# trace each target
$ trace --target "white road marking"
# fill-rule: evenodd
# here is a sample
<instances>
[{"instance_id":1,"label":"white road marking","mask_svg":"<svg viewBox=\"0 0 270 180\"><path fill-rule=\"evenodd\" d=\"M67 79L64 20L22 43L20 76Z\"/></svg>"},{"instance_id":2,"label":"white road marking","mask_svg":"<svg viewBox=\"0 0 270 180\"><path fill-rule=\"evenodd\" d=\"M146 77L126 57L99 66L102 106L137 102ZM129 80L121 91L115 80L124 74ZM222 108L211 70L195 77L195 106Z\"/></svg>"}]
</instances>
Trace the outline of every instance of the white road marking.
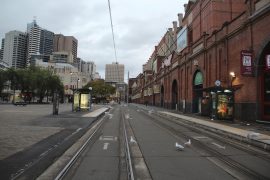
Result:
<instances>
[{"instance_id":1,"label":"white road marking","mask_svg":"<svg viewBox=\"0 0 270 180\"><path fill-rule=\"evenodd\" d=\"M107 150L108 148L109 143L104 143L103 150Z\"/></svg>"},{"instance_id":2,"label":"white road marking","mask_svg":"<svg viewBox=\"0 0 270 180\"><path fill-rule=\"evenodd\" d=\"M220 145L214 142L211 143L221 149L225 149L225 146Z\"/></svg>"},{"instance_id":3,"label":"white road marking","mask_svg":"<svg viewBox=\"0 0 270 180\"><path fill-rule=\"evenodd\" d=\"M111 136L100 136L99 140L106 141L117 141L117 137Z\"/></svg>"},{"instance_id":4,"label":"white road marking","mask_svg":"<svg viewBox=\"0 0 270 180\"><path fill-rule=\"evenodd\" d=\"M199 141L202 139L210 139L208 137L202 136L198 136L196 137L192 137L195 139Z\"/></svg>"}]
</instances>

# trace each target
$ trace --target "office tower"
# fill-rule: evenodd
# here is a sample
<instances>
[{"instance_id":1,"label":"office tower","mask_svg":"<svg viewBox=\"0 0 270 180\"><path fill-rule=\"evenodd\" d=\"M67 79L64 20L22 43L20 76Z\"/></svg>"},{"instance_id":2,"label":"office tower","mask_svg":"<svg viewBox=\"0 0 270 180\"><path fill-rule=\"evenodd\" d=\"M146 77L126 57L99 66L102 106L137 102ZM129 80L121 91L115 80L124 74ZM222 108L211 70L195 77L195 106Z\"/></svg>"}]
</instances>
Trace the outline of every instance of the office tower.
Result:
<instances>
[{"instance_id":1,"label":"office tower","mask_svg":"<svg viewBox=\"0 0 270 180\"><path fill-rule=\"evenodd\" d=\"M96 67L95 63L91 61L89 62L85 62L83 61L81 65L82 72L88 74L89 74L91 79L95 79L94 78L96 71Z\"/></svg>"},{"instance_id":2,"label":"office tower","mask_svg":"<svg viewBox=\"0 0 270 180\"><path fill-rule=\"evenodd\" d=\"M68 52L72 52L73 58L73 63L77 63L77 51L78 43L77 39L72 36L65 36L61 34L55 34L54 37L54 52L58 52L58 51L62 52L64 51Z\"/></svg>"},{"instance_id":3,"label":"office tower","mask_svg":"<svg viewBox=\"0 0 270 180\"><path fill-rule=\"evenodd\" d=\"M105 78L105 82L112 83L123 83L124 81L124 66L123 64L119 64L116 62L117 63L107 64L106 63Z\"/></svg>"},{"instance_id":4,"label":"office tower","mask_svg":"<svg viewBox=\"0 0 270 180\"><path fill-rule=\"evenodd\" d=\"M54 33L42 28L38 26L35 20L33 22L28 24L27 26L28 42L27 48L28 46L27 55L27 66L31 65L30 64L31 56L36 55L40 55L42 58L44 62L48 62L51 54L52 54L53 50L53 43Z\"/></svg>"},{"instance_id":5,"label":"office tower","mask_svg":"<svg viewBox=\"0 0 270 180\"><path fill-rule=\"evenodd\" d=\"M3 61L8 64L9 67L19 68L23 68L25 67L26 59L26 51L27 37L25 33L18 31L11 31L5 34L4 46Z\"/></svg>"}]
</instances>

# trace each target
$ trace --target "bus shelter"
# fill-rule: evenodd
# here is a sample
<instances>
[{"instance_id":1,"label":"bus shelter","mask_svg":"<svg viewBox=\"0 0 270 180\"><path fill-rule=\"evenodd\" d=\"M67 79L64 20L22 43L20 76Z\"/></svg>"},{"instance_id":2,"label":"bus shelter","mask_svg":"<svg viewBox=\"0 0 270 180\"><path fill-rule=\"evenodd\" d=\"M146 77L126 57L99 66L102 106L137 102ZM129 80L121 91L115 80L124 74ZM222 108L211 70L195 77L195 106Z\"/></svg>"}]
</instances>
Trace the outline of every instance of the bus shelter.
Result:
<instances>
[{"instance_id":1,"label":"bus shelter","mask_svg":"<svg viewBox=\"0 0 270 180\"><path fill-rule=\"evenodd\" d=\"M202 96L201 107L201 114L206 116L210 116L212 119L225 120L233 120L234 118L234 89L230 88L225 88L218 86L220 87L214 86L216 87L212 87L206 88L201 90L205 92L205 96L203 98Z\"/></svg>"},{"instance_id":2,"label":"bus shelter","mask_svg":"<svg viewBox=\"0 0 270 180\"><path fill-rule=\"evenodd\" d=\"M74 90L73 93L73 102L72 111L90 111L91 109L91 90L89 89L77 89L79 90Z\"/></svg>"}]
</instances>

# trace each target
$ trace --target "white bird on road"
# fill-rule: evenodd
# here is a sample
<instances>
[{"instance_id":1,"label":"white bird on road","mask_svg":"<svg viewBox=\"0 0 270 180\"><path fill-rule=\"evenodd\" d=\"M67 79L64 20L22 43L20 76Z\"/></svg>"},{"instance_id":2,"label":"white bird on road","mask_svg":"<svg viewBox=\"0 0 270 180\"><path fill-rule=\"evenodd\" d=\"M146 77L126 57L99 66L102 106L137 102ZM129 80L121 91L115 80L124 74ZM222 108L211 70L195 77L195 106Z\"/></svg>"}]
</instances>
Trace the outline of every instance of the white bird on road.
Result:
<instances>
[{"instance_id":1,"label":"white bird on road","mask_svg":"<svg viewBox=\"0 0 270 180\"><path fill-rule=\"evenodd\" d=\"M186 146L191 146L191 140L189 139L188 141L183 144Z\"/></svg>"},{"instance_id":2,"label":"white bird on road","mask_svg":"<svg viewBox=\"0 0 270 180\"><path fill-rule=\"evenodd\" d=\"M184 148L184 147L176 142L175 146L177 150L178 150L182 151Z\"/></svg>"},{"instance_id":3,"label":"white bird on road","mask_svg":"<svg viewBox=\"0 0 270 180\"><path fill-rule=\"evenodd\" d=\"M248 133L247 136L248 139L254 139L258 138L259 135L260 137L260 133L252 132L250 133Z\"/></svg>"},{"instance_id":4,"label":"white bird on road","mask_svg":"<svg viewBox=\"0 0 270 180\"><path fill-rule=\"evenodd\" d=\"M135 139L131 136L130 139L130 143L137 143Z\"/></svg>"}]
</instances>

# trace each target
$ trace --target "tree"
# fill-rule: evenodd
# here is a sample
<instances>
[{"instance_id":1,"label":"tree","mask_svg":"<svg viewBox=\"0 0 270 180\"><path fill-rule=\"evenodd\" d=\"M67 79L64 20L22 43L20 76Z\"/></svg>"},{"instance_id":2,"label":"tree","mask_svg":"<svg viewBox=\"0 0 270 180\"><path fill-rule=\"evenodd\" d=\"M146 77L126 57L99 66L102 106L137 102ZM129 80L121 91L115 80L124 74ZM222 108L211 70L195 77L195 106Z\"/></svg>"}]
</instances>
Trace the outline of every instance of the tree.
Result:
<instances>
[{"instance_id":1,"label":"tree","mask_svg":"<svg viewBox=\"0 0 270 180\"><path fill-rule=\"evenodd\" d=\"M104 80L94 80L96 81L92 81L83 87L83 89L89 89L87 88L92 87L92 93L91 91L92 96L96 98L97 101L100 101L105 100L111 95L115 93L115 87L111 86L112 85L105 84Z\"/></svg>"},{"instance_id":2,"label":"tree","mask_svg":"<svg viewBox=\"0 0 270 180\"><path fill-rule=\"evenodd\" d=\"M0 69L0 95L2 98L2 92L8 79L6 71Z\"/></svg>"}]
</instances>

